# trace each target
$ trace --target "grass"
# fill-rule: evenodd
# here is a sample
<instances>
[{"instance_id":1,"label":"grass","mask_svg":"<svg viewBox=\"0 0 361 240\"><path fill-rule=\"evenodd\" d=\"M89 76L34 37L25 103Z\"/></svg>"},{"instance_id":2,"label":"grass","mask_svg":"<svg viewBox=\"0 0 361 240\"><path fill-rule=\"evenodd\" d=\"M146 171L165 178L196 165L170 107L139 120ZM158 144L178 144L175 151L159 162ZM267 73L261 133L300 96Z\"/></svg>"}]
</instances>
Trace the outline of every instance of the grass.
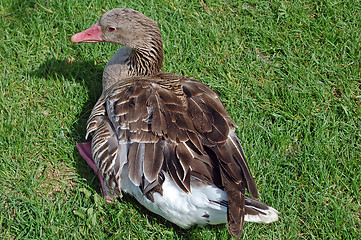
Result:
<instances>
[{"instance_id":1,"label":"grass","mask_svg":"<svg viewBox=\"0 0 361 240\"><path fill-rule=\"evenodd\" d=\"M207 84L219 94L231 116L239 126L238 132L257 183L261 200L281 211L279 222L268 225L245 223L243 239L361 239L361 119L361 1L282 1L178 1L109 1L93 0L36 1L0 0L0 7L0 151L0 239L230 239L225 225L183 230L150 213L126 196L117 204L106 204L102 199L97 178L75 150L75 142L84 140L86 120L101 91L101 77L104 66L119 46L105 43L95 44L70 44L70 36L94 24L101 14L115 7L129 7L140 11L157 21L163 35L165 54L164 70L197 78Z\"/></svg>"}]
</instances>

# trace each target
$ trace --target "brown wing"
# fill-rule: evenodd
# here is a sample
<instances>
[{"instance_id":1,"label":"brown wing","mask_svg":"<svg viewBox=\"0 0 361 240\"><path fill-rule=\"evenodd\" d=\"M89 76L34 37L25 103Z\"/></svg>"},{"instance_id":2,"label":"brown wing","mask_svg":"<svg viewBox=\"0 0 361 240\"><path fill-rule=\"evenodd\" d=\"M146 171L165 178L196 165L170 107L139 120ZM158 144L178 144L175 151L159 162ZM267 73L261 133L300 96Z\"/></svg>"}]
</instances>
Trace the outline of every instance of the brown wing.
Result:
<instances>
[{"instance_id":1,"label":"brown wing","mask_svg":"<svg viewBox=\"0 0 361 240\"><path fill-rule=\"evenodd\" d=\"M242 231L245 211L245 189L247 188L249 192L253 197L258 198L258 194L254 180L250 172L243 150L234 130L235 123L231 119L217 95L202 83L191 80L183 83L183 90L187 97L188 109L189 114L194 120L194 125L210 158L213 165L213 173L216 171L219 175L218 182L212 183L224 190L227 194L228 201L227 216L227 222L230 233L234 236L240 236ZM200 175L205 175L206 169L201 169L202 173Z\"/></svg>"},{"instance_id":2,"label":"brown wing","mask_svg":"<svg viewBox=\"0 0 361 240\"><path fill-rule=\"evenodd\" d=\"M190 192L191 179L196 178L206 183L212 184L224 190L228 195L228 224L232 235L239 235L242 229L245 209L245 201L244 196L246 187L253 197L258 198L256 186L247 164L242 148L234 131L235 124L231 119L217 95L205 85L193 79L166 73L160 73L157 77L137 78L129 79L115 85L102 96L94 108L88 123L88 132L93 134L92 146L94 159L108 185L116 192L120 192L119 186L120 174L124 165L128 163L130 180L139 187L151 201L153 192L162 193L162 185L165 171L183 191Z\"/></svg>"}]
</instances>

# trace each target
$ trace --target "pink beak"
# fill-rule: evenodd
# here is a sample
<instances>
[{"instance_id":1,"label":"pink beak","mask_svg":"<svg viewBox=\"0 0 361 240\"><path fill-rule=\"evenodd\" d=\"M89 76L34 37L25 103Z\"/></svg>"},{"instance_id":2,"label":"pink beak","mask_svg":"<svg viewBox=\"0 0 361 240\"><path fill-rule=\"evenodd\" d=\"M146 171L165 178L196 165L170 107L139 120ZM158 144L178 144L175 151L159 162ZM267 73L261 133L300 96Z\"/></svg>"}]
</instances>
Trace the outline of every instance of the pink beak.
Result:
<instances>
[{"instance_id":1,"label":"pink beak","mask_svg":"<svg viewBox=\"0 0 361 240\"><path fill-rule=\"evenodd\" d=\"M91 27L83 31L73 35L71 38L71 42L75 43L82 42L103 42L103 40L101 36L101 29L97 22L96 24L95 24Z\"/></svg>"}]
</instances>

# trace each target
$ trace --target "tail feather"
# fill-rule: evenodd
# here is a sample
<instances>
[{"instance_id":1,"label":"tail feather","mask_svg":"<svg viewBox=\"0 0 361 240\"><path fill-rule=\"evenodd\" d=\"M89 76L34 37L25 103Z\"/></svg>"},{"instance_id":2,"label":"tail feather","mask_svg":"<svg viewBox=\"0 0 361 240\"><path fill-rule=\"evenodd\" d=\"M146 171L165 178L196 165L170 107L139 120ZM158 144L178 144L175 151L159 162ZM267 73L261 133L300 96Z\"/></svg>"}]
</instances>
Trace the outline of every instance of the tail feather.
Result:
<instances>
[{"instance_id":1,"label":"tail feather","mask_svg":"<svg viewBox=\"0 0 361 240\"><path fill-rule=\"evenodd\" d=\"M245 221L249 222L266 223L270 223L278 220L278 216L279 212L275 209L257 200L246 196L245 199Z\"/></svg>"}]
</instances>

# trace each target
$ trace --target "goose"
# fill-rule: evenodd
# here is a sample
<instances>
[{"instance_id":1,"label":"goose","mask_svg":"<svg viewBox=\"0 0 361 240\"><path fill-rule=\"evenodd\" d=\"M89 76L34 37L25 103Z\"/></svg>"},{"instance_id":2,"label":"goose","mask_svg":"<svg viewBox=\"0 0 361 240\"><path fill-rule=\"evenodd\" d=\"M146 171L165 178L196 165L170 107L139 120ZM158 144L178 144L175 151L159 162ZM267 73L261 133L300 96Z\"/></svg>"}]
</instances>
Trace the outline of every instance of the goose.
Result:
<instances>
[{"instance_id":1,"label":"goose","mask_svg":"<svg viewBox=\"0 0 361 240\"><path fill-rule=\"evenodd\" d=\"M226 223L231 235L239 238L242 232L244 221L270 223L278 220L279 211L258 200L258 194L255 182L246 161L245 155L235 131L236 125L229 115L217 94L201 82L192 78L161 71L163 60L163 47L161 34L157 23L136 10L124 8L116 8L107 12L90 28L71 36L71 42L107 42L122 45L106 65L103 74L103 90L90 115L87 125L86 139L92 135L91 142L77 143L77 147L80 154L99 177L105 200L110 202L122 197L122 193L127 193L148 209L182 228L188 228L194 225L218 224ZM245 195L247 189L250 196Z\"/></svg>"}]
</instances>

